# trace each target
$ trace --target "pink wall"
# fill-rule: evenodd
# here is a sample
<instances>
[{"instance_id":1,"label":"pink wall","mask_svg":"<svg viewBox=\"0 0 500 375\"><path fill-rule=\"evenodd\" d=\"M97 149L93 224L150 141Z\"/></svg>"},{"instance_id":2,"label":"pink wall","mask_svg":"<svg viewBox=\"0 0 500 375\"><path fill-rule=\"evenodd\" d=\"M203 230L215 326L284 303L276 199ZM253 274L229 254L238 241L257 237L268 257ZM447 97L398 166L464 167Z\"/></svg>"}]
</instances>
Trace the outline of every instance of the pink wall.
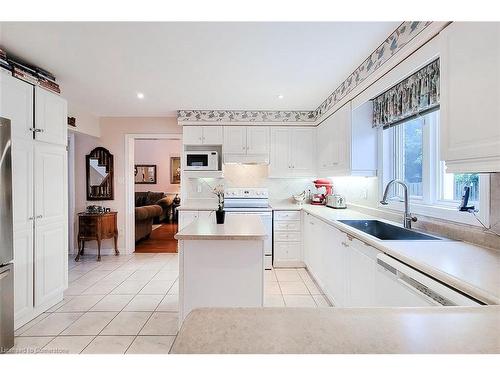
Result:
<instances>
[{"instance_id":1,"label":"pink wall","mask_svg":"<svg viewBox=\"0 0 500 375\"><path fill-rule=\"evenodd\" d=\"M125 135L130 134L182 134L182 128L178 125L176 117L105 117L100 119L100 130L101 136L97 138L81 134L75 135L75 211L79 212L84 210L87 205L93 204L102 205L118 212L118 225L119 235L118 246L120 250L125 249L125 212L126 208L125 197ZM85 157L93 148L99 146L107 148L114 155L114 200L98 202L99 201L87 202L86 195ZM103 241L103 253L111 252L112 241ZM94 248L95 244L89 243L88 248Z\"/></svg>"},{"instance_id":2,"label":"pink wall","mask_svg":"<svg viewBox=\"0 0 500 375\"><path fill-rule=\"evenodd\" d=\"M135 151L134 156L135 164L153 164L157 166L157 184L135 184L135 191L142 192L151 191L156 192L180 193L180 184L170 184L170 158L175 156L179 157L182 149L182 140L156 139L140 139L135 141Z\"/></svg>"}]
</instances>

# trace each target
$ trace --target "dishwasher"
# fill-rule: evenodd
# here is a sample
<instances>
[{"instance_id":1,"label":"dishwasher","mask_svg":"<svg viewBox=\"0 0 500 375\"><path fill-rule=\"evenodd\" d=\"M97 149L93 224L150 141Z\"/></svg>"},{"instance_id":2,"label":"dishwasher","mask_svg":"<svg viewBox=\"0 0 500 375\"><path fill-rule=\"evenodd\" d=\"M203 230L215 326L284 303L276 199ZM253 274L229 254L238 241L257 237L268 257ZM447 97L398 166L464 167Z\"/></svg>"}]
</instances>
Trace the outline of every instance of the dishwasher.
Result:
<instances>
[{"instance_id":1,"label":"dishwasher","mask_svg":"<svg viewBox=\"0 0 500 375\"><path fill-rule=\"evenodd\" d=\"M383 253L379 253L376 258L377 268L376 277L377 305L384 306L416 307L425 306L479 306L484 304L430 277Z\"/></svg>"}]
</instances>

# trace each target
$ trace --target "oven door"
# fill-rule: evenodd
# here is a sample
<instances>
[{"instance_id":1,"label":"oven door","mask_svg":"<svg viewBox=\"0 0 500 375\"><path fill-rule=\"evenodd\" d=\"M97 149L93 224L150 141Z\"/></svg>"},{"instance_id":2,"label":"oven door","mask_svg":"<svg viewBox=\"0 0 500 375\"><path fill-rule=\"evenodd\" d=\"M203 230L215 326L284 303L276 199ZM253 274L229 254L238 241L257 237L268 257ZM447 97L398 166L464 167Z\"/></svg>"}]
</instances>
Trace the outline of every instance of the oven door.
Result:
<instances>
[{"instance_id":1,"label":"oven door","mask_svg":"<svg viewBox=\"0 0 500 375\"><path fill-rule=\"evenodd\" d=\"M250 215L257 215L261 217L266 233L268 236L264 242L264 269L268 270L272 269L272 236L273 232L272 223L272 211L267 211L263 212L263 211L258 212L254 211L233 211L226 209L226 215L237 215L241 214Z\"/></svg>"}]
</instances>

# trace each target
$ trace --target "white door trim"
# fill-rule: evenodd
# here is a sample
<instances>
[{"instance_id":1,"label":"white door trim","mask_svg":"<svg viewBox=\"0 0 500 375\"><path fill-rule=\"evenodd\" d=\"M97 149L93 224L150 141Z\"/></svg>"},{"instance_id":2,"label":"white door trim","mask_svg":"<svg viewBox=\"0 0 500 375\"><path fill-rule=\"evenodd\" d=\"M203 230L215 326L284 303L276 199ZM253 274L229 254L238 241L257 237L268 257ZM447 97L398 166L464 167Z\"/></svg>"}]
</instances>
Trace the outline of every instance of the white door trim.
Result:
<instances>
[{"instance_id":1,"label":"white door trim","mask_svg":"<svg viewBox=\"0 0 500 375\"><path fill-rule=\"evenodd\" d=\"M160 133L131 133L129 134L125 134L125 155L124 172L125 194L125 206L126 210L125 215L125 252L129 254L133 253L135 249L135 206L134 193L135 189L134 184L134 176L133 172L134 168L135 139L175 139L182 140L182 134Z\"/></svg>"}]
</instances>

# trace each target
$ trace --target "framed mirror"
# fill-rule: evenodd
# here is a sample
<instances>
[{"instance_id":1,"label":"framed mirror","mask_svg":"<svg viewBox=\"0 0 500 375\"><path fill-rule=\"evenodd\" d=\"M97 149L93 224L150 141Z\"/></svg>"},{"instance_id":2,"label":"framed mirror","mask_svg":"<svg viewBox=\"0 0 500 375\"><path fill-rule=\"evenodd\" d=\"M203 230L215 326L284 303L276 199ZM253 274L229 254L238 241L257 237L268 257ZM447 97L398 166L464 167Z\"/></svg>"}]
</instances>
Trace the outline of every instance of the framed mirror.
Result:
<instances>
[{"instance_id":1,"label":"framed mirror","mask_svg":"<svg viewBox=\"0 0 500 375\"><path fill-rule=\"evenodd\" d=\"M134 171L135 177L135 184L157 184L157 165L141 165L137 164Z\"/></svg>"},{"instance_id":2,"label":"framed mirror","mask_svg":"<svg viewBox=\"0 0 500 375\"><path fill-rule=\"evenodd\" d=\"M113 155L106 149L102 147L97 147L88 155L86 155L86 174L87 196L87 200L114 200L113 172Z\"/></svg>"}]
</instances>

